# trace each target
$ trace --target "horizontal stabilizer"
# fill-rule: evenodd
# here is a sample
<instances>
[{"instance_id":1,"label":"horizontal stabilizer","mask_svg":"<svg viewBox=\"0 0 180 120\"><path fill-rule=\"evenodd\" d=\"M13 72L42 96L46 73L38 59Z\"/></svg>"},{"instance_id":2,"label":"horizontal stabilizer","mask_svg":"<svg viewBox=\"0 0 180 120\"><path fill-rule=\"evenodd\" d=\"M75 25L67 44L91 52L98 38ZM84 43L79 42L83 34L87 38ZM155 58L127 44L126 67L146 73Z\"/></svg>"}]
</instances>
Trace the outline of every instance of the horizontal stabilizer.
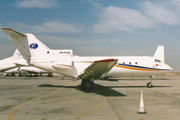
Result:
<instances>
[{"instance_id":1,"label":"horizontal stabilizer","mask_svg":"<svg viewBox=\"0 0 180 120\"><path fill-rule=\"evenodd\" d=\"M93 63L88 67L84 70L84 72L73 80L72 83L79 79L98 79L104 77L105 77L106 74L110 71L117 61L117 59L104 59L106 60L102 60L96 61Z\"/></svg>"},{"instance_id":2,"label":"horizontal stabilizer","mask_svg":"<svg viewBox=\"0 0 180 120\"><path fill-rule=\"evenodd\" d=\"M18 32L10 28L2 28L3 31L10 36L13 37L17 38L22 37L26 37L26 35Z\"/></svg>"},{"instance_id":3,"label":"horizontal stabilizer","mask_svg":"<svg viewBox=\"0 0 180 120\"><path fill-rule=\"evenodd\" d=\"M15 46L19 51L25 60L26 59L30 64L31 59L33 59L35 57L43 57L47 55L48 52L49 54L48 50L51 50L39 40L32 34L24 34L16 31L10 28L2 28L3 31L10 36L10 40L12 41Z\"/></svg>"},{"instance_id":4,"label":"horizontal stabilizer","mask_svg":"<svg viewBox=\"0 0 180 120\"><path fill-rule=\"evenodd\" d=\"M30 51L29 49L29 45L27 37L28 36L24 34L16 31L10 28L2 28L3 31L10 36L10 40L12 41L15 46L19 51L24 58L27 59L31 57Z\"/></svg>"}]
</instances>

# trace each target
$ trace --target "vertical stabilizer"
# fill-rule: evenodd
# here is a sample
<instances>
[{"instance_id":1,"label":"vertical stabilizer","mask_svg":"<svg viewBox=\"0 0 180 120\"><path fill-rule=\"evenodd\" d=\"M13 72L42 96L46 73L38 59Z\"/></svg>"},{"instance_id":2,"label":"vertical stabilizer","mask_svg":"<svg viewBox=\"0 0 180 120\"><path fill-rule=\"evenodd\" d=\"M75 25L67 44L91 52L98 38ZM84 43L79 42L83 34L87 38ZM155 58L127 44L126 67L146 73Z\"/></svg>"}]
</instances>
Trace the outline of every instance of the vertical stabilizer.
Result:
<instances>
[{"instance_id":1,"label":"vertical stabilizer","mask_svg":"<svg viewBox=\"0 0 180 120\"><path fill-rule=\"evenodd\" d=\"M51 49L49 48L43 43L32 34L26 34L28 42L28 47L30 51L31 56L34 57L43 57L47 55L47 51Z\"/></svg>"},{"instance_id":2,"label":"vertical stabilizer","mask_svg":"<svg viewBox=\"0 0 180 120\"><path fill-rule=\"evenodd\" d=\"M13 55L13 59L22 59L22 56L18 50L19 49L16 49Z\"/></svg>"},{"instance_id":3,"label":"vertical stabilizer","mask_svg":"<svg viewBox=\"0 0 180 120\"><path fill-rule=\"evenodd\" d=\"M158 46L158 47L154 55L154 58L159 59L164 63L165 62L164 57L164 46Z\"/></svg>"}]
</instances>

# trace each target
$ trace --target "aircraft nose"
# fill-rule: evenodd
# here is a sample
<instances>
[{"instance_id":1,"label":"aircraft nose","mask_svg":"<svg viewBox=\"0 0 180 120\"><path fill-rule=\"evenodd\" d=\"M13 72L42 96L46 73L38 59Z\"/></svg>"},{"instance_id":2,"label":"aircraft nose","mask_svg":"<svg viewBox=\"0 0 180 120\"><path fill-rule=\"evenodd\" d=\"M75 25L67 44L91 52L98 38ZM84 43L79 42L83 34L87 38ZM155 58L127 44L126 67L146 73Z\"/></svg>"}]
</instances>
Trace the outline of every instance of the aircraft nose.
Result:
<instances>
[{"instance_id":1,"label":"aircraft nose","mask_svg":"<svg viewBox=\"0 0 180 120\"><path fill-rule=\"evenodd\" d=\"M168 69L168 71L173 71L173 68L170 66L166 64L166 69Z\"/></svg>"}]
</instances>

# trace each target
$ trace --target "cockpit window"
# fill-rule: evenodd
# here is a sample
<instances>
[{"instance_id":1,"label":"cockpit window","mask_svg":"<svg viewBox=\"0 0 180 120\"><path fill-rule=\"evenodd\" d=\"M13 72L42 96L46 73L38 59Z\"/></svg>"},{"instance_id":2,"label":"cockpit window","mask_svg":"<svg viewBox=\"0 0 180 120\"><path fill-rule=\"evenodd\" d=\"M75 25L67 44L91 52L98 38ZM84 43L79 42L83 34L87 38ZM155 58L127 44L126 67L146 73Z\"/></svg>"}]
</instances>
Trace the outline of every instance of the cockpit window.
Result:
<instances>
[{"instance_id":1,"label":"cockpit window","mask_svg":"<svg viewBox=\"0 0 180 120\"><path fill-rule=\"evenodd\" d=\"M158 59L155 59L155 63L156 62L162 63L162 61Z\"/></svg>"}]
</instances>

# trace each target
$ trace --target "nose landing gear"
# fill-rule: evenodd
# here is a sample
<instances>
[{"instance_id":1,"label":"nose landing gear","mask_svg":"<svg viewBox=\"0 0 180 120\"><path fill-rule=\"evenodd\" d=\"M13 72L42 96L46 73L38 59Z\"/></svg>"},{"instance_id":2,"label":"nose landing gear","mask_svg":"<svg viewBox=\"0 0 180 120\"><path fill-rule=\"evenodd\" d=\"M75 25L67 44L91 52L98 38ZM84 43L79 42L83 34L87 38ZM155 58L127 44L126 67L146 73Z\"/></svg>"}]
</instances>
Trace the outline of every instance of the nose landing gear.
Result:
<instances>
[{"instance_id":1,"label":"nose landing gear","mask_svg":"<svg viewBox=\"0 0 180 120\"><path fill-rule=\"evenodd\" d=\"M148 88L152 88L153 87L153 83L152 82L148 82L147 85Z\"/></svg>"},{"instance_id":2,"label":"nose landing gear","mask_svg":"<svg viewBox=\"0 0 180 120\"><path fill-rule=\"evenodd\" d=\"M153 84L152 79L153 79L151 75L150 78L150 82L147 83L147 87L150 88L154 87L153 86Z\"/></svg>"}]
</instances>

